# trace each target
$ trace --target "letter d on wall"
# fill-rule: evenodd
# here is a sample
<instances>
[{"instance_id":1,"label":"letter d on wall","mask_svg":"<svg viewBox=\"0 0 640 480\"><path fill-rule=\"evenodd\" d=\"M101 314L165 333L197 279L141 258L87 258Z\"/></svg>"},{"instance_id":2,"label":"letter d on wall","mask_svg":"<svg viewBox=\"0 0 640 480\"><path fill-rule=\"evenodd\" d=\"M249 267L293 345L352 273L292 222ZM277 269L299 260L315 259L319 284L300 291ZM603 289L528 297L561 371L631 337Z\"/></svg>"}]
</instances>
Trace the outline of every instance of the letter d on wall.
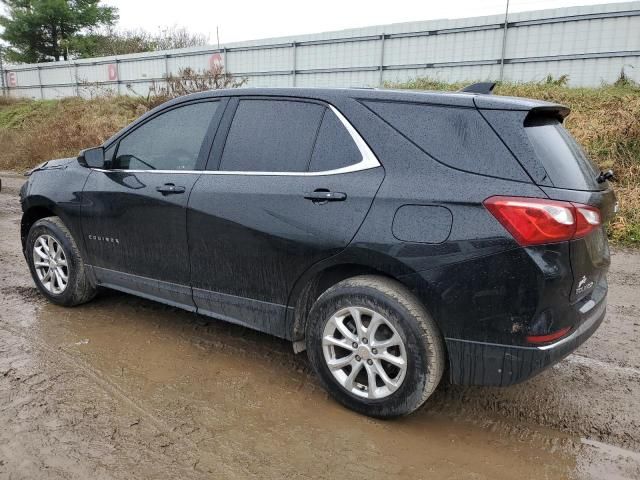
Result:
<instances>
[{"instance_id":1,"label":"letter d on wall","mask_svg":"<svg viewBox=\"0 0 640 480\"><path fill-rule=\"evenodd\" d=\"M107 66L108 70L108 80L111 81L117 81L118 79L118 74L117 65L115 64L110 64Z\"/></svg>"}]
</instances>

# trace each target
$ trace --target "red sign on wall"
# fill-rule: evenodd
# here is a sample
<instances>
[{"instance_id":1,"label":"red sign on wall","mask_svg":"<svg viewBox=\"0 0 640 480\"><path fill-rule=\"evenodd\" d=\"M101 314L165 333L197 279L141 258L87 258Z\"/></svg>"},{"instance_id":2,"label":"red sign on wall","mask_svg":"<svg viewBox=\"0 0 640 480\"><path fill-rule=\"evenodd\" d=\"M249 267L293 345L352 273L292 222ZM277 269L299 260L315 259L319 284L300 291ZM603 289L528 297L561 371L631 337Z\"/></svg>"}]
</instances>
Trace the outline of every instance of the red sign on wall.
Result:
<instances>
[{"instance_id":1,"label":"red sign on wall","mask_svg":"<svg viewBox=\"0 0 640 480\"><path fill-rule=\"evenodd\" d=\"M209 63L210 69L215 69L224 66L223 59L220 53L215 53L210 56Z\"/></svg>"},{"instance_id":2,"label":"red sign on wall","mask_svg":"<svg viewBox=\"0 0 640 480\"><path fill-rule=\"evenodd\" d=\"M108 67L108 80L111 81L117 81L118 79L118 72L117 65L115 64L108 64L107 69Z\"/></svg>"},{"instance_id":3,"label":"red sign on wall","mask_svg":"<svg viewBox=\"0 0 640 480\"><path fill-rule=\"evenodd\" d=\"M18 83L17 80L17 76L16 72L7 72L6 76L7 80L7 86L10 87L16 87Z\"/></svg>"}]
</instances>

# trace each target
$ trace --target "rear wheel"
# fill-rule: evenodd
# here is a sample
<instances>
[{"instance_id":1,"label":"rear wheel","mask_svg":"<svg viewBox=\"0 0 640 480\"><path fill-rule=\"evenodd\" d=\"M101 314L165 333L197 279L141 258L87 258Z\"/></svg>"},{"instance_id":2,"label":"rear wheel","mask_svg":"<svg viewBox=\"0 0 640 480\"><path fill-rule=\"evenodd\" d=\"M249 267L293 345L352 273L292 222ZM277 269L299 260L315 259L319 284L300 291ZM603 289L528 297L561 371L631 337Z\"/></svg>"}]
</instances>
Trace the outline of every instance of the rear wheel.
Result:
<instances>
[{"instance_id":1,"label":"rear wheel","mask_svg":"<svg viewBox=\"0 0 640 480\"><path fill-rule=\"evenodd\" d=\"M25 252L30 271L38 289L52 302L60 305L69 306L79 305L90 300L95 296L96 290L88 278L82 257L71 234L59 217L49 217L37 221L31 228L26 241Z\"/></svg>"},{"instance_id":2,"label":"rear wheel","mask_svg":"<svg viewBox=\"0 0 640 480\"><path fill-rule=\"evenodd\" d=\"M409 414L421 406L436 388L442 376L445 360L443 341L438 328L421 303L401 284L393 280L376 276L359 276L340 282L322 294L311 309L307 330L307 349L310 360L324 387L342 404L361 413L376 417L391 417Z\"/></svg>"}]
</instances>

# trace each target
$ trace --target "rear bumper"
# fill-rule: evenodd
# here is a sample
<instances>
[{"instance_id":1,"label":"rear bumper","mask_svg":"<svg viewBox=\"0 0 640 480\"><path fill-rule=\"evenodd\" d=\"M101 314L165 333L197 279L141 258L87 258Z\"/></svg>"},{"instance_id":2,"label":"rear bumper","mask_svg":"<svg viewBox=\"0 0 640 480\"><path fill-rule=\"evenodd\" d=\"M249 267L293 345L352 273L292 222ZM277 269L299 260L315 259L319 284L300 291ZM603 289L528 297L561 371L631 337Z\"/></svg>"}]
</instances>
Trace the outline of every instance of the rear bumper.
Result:
<instances>
[{"instance_id":1,"label":"rear bumper","mask_svg":"<svg viewBox=\"0 0 640 480\"><path fill-rule=\"evenodd\" d=\"M564 358L586 341L597 329L604 319L606 312L606 296L596 305L591 305L577 328L569 335L554 343L538 347L524 347L472 341L450 338L446 338L450 367L450 378L452 383L464 385L507 386L521 382L535 375Z\"/></svg>"}]
</instances>

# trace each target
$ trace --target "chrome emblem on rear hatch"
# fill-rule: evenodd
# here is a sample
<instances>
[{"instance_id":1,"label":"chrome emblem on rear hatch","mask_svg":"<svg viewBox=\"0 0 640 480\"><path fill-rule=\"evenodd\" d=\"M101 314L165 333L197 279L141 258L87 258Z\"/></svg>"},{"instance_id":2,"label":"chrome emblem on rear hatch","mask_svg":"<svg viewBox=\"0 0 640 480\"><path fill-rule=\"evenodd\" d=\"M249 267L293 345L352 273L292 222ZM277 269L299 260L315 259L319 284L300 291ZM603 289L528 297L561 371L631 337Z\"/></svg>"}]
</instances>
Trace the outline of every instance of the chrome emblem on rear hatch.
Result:
<instances>
[{"instance_id":1,"label":"chrome emblem on rear hatch","mask_svg":"<svg viewBox=\"0 0 640 480\"><path fill-rule=\"evenodd\" d=\"M594 282L592 281L588 281L588 279L585 274L583 276L578 283L578 285L576 289L576 294L580 294L590 289L594 286Z\"/></svg>"}]
</instances>

